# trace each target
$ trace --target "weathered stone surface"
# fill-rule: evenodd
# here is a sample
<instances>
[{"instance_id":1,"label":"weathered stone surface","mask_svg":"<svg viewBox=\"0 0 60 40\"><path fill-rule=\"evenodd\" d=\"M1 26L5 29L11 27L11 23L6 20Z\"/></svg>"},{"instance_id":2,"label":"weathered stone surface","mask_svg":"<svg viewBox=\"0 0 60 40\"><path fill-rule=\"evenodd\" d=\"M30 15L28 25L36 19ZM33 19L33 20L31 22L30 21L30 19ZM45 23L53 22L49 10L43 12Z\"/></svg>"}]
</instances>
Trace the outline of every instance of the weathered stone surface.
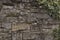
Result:
<instances>
[{"instance_id":1,"label":"weathered stone surface","mask_svg":"<svg viewBox=\"0 0 60 40\"><path fill-rule=\"evenodd\" d=\"M7 29L11 29L11 23L2 23L2 27L6 28Z\"/></svg>"},{"instance_id":2,"label":"weathered stone surface","mask_svg":"<svg viewBox=\"0 0 60 40\"><path fill-rule=\"evenodd\" d=\"M50 33L51 33L53 29L58 27L60 22L53 20L53 18L52 18L48 15L46 10L45 9L44 10L42 6L38 6L37 2L35 1L37 0L1 0L0 3L0 7L1 5L0 10L1 8L0 15L0 40L53 40L53 38Z\"/></svg>"},{"instance_id":3,"label":"weathered stone surface","mask_svg":"<svg viewBox=\"0 0 60 40\"><path fill-rule=\"evenodd\" d=\"M18 22L17 19L17 17L7 17L6 22Z\"/></svg>"},{"instance_id":4,"label":"weathered stone surface","mask_svg":"<svg viewBox=\"0 0 60 40\"><path fill-rule=\"evenodd\" d=\"M19 24L13 24L12 27L12 31L23 30L27 30L28 29L29 31L30 25L31 24L21 23Z\"/></svg>"}]
</instances>

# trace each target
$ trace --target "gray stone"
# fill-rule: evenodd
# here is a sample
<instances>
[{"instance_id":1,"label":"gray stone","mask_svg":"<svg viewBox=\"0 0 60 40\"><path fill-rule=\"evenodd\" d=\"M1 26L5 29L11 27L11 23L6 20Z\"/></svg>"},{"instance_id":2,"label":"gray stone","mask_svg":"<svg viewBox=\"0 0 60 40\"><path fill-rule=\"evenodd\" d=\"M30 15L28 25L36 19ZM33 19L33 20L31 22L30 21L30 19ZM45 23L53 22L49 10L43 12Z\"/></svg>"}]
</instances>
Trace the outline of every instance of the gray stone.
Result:
<instances>
[{"instance_id":1,"label":"gray stone","mask_svg":"<svg viewBox=\"0 0 60 40\"><path fill-rule=\"evenodd\" d=\"M7 29L11 29L11 25L12 27L11 23L2 23L2 27L6 28Z\"/></svg>"},{"instance_id":2,"label":"gray stone","mask_svg":"<svg viewBox=\"0 0 60 40\"><path fill-rule=\"evenodd\" d=\"M0 3L2 7L1 11L0 11L0 40L53 40L53 37L51 36L51 33L54 28L57 28L59 25L60 22L53 20L53 18L52 18L47 14L47 11L45 9L44 10L42 6L39 6L37 5L36 0L1 0L1 3ZM37 6L38 6L38 7ZM17 27L18 27L18 28ZM15 28L15 29L14 29Z\"/></svg>"}]
</instances>

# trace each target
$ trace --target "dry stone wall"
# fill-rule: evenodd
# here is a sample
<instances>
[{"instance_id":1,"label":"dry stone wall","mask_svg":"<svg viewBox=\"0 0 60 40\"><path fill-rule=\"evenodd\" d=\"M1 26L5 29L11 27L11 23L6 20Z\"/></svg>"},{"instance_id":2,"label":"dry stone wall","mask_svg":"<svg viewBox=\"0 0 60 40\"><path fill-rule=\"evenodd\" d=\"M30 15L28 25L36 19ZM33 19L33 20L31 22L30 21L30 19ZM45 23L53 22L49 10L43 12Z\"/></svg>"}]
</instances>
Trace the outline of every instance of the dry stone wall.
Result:
<instances>
[{"instance_id":1,"label":"dry stone wall","mask_svg":"<svg viewBox=\"0 0 60 40\"><path fill-rule=\"evenodd\" d=\"M48 15L46 10L41 6L38 5L36 0L1 0L0 3L0 40L53 40L53 38L50 33L52 32L50 31L54 28L59 26L60 25L56 23L58 22L56 22Z\"/></svg>"}]
</instances>

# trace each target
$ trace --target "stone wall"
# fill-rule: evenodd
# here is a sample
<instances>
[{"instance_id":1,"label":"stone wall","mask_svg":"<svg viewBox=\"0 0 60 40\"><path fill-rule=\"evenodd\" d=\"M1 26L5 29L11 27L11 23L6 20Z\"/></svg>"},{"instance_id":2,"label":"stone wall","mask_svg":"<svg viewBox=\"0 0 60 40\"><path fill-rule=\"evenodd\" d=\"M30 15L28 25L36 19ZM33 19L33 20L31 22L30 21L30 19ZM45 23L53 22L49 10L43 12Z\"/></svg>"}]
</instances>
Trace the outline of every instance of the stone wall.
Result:
<instances>
[{"instance_id":1,"label":"stone wall","mask_svg":"<svg viewBox=\"0 0 60 40\"><path fill-rule=\"evenodd\" d=\"M34 0L1 0L0 5L1 3L0 7L1 11L0 9L0 40L53 40L53 38L50 33L53 32L51 30L59 26L60 25L56 23L59 23L55 21L47 14L48 12L42 7L44 6L40 6L36 3L38 2Z\"/></svg>"}]
</instances>

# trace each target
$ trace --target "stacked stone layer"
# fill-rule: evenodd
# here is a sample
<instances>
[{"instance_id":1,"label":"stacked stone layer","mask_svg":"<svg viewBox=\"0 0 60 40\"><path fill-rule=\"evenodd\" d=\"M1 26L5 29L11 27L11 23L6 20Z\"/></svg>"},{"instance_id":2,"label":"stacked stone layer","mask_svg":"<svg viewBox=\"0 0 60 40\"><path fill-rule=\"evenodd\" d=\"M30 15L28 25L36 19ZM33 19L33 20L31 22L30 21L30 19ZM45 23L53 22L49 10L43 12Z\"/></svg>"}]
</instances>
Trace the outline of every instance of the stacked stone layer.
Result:
<instances>
[{"instance_id":1,"label":"stacked stone layer","mask_svg":"<svg viewBox=\"0 0 60 40\"><path fill-rule=\"evenodd\" d=\"M48 13L43 7L38 5L37 2L38 1L32 0L1 0L0 3L0 40L53 40L53 39L50 33L51 33L51 30L59 26L59 24L56 24L59 22L55 22L47 13Z\"/></svg>"}]
</instances>

